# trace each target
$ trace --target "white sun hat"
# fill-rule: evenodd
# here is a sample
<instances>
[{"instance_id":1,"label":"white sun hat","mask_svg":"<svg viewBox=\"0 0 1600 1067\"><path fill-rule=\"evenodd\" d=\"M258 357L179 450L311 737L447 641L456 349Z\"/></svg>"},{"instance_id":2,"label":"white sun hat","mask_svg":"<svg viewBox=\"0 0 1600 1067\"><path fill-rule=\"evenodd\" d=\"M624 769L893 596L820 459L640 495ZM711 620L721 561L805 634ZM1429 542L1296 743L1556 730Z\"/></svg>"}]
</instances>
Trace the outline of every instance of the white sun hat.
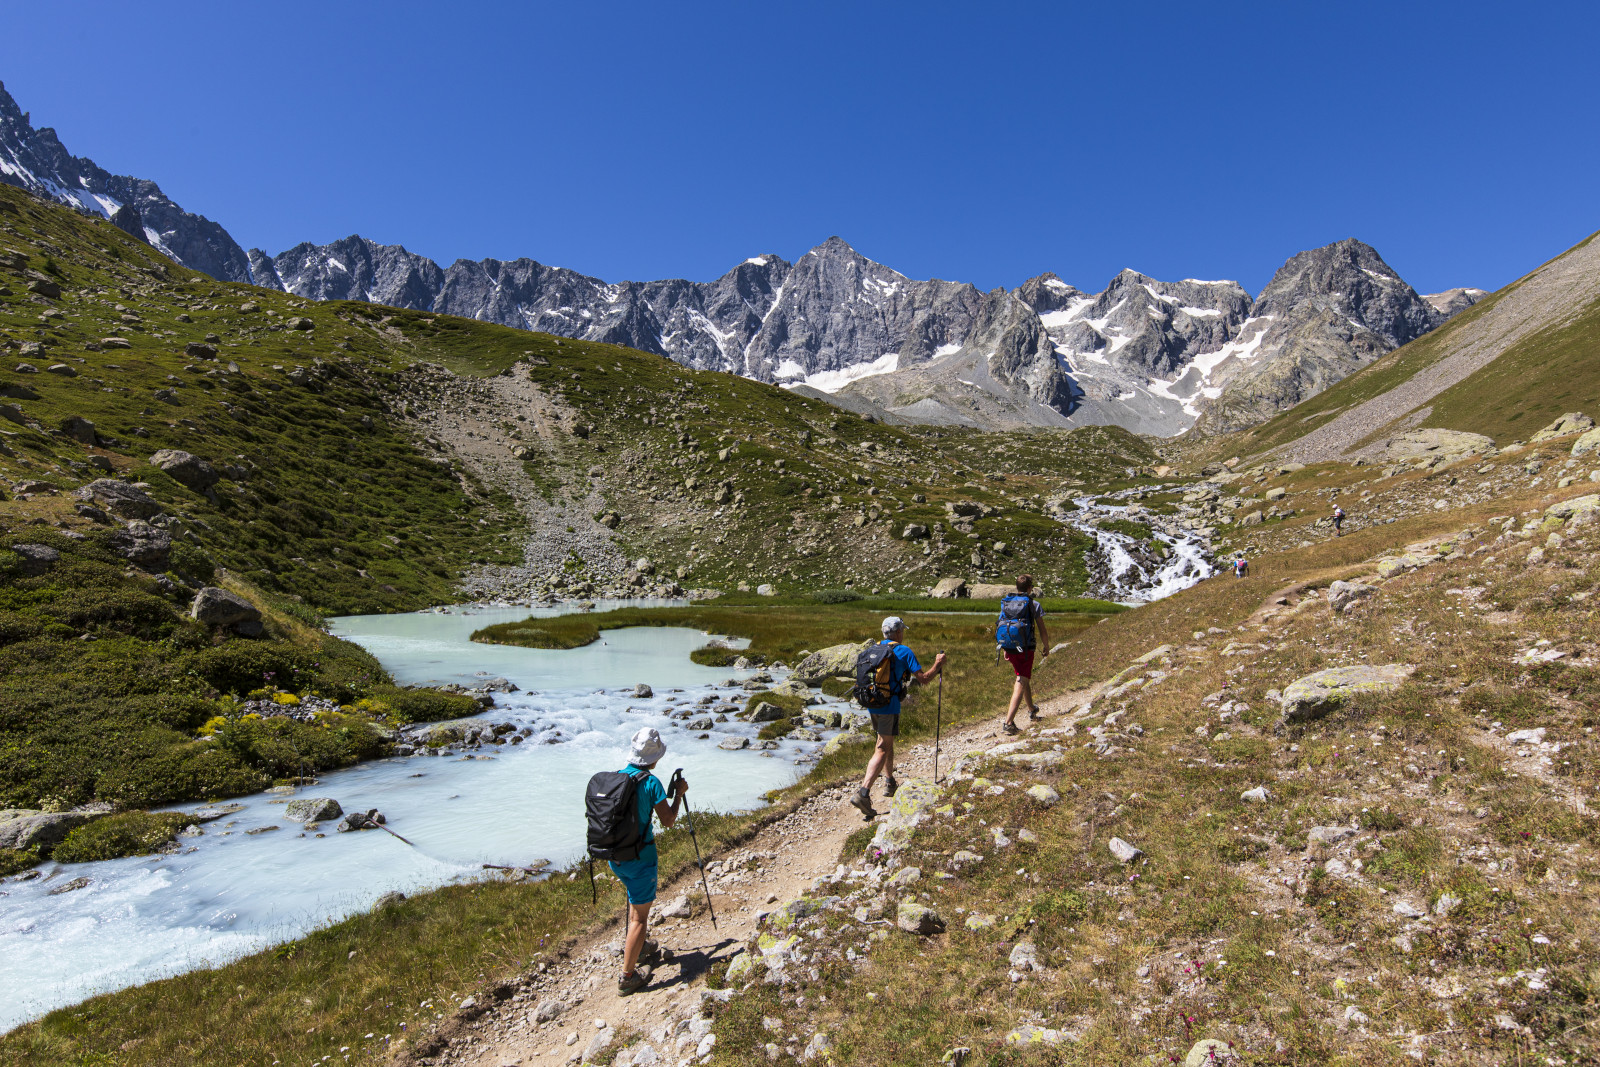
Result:
<instances>
[{"instance_id":1,"label":"white sun hat","mask_svg":"<svg viewBox=\"0 0 1600 1067\"><path fill-rule=\"evenodd\" d=\"M657 730L649 727L643 727L633 736L630 743L630 763L640 767L656 764L666 753L666 746Z\"/></svg>"}]
</instances>

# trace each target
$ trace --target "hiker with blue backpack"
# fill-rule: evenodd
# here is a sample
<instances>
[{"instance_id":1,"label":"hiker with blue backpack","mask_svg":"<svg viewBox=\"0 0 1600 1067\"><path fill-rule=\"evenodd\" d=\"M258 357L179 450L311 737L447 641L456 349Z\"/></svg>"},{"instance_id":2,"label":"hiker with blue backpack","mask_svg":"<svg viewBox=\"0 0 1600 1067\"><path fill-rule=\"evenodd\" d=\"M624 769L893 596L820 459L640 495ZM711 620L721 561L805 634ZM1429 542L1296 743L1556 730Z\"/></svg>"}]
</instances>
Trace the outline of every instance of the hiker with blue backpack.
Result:
<instances>
[{"instance_id":1,"label":"hiker with blue backpack","mask_svg":"<svg viewBox=\"0 0 1600 1067\"><path fill-rule=\"evenodd\" d=\"M857 703L869 712L877 742L863 779L850 802L869 820L877 816L870 799L870 788L880 773L885 774L885 795L893 798L899 785L894 775L894 738L898 735L901 700L912 683L924 683L941 674L947 656L940 651L930 667L923 669L914 652L904 643L905 622L897 616L889 616L880 625L884 640L863 650L857 657L856 682L853 693Z\"/></svg>"},{"instance_id":2,"label":"hiker with blue backpack","mask_svg":"<svg viewBox=\"0 0 1600 1067\"><path fill-rule=\"evenodd\" d=\"M618 981L618 995L626 996L648 985L652 968L640 960L652 961L663 956L658 945L647 940L649 914L658 889L658 859L651 818L658 817L664 829L673 827L689 786L680 775L673 775L672 801L668 804L668 790L651 772L667 750L657 730L645 726L631 738L629 764L617 772L600 772L591 778L586 791L586 811L591 872L593 859L605 859L625 889L629 906L623 972Z\"/></svg>"},{"instance_id":3,"label":"hiker with blue backpack","mask_svg":"<svg viewBox=\"0 0 1600 1067\"><path fill-rule=\"evenodd\" d=\"M1016 592L1002 598L996 632L997 646L1015 672L1013 692L1002 728L1004 733L1012 735L1019 733L1015 718L1023 701L1027 700L1030 722L1038 720L1039 711L1031 690L1031 677L1038 640L1043 639L1042 657L1049 656L1049 639L1042 606L1032 595L1034 580L1030 574L1021 574L1016 581Z\"/></svg>"}]
</instances>

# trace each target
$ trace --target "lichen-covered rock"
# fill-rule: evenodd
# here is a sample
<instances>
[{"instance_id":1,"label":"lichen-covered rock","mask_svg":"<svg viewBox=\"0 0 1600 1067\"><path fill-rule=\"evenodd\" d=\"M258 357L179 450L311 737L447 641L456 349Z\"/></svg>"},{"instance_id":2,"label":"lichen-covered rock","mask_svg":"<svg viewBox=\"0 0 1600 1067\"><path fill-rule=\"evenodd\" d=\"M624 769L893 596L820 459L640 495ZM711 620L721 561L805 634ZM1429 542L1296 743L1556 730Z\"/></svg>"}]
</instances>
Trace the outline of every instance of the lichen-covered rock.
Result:
<instances>
[{"instance_id":1,"label":"lichen-covered rock","mask_svg":"<svg viewBox=\"0 0 1600 1067\"><path fill-rule=\"evenodd\" d=\"M318 797L316 798L300 798L289 802L285 809L285 817L290 820L303 823L320 821L338 818L344 814L339 802L331 798Z\"/></svg>"},{"instance_id":2,"label":"lichen-covered rock","mask_svg":"<svg viewBox=\"0 0 1600 1067\"><path fill-rule=\"evenodd\" d=\"M1594 429L1595 425L1594 419L1582 413L1565 413L1555 421L1533 434L1529 440L1529 444L1537 444L1557 437L1580 433Z\"/></svg>"},{"instance_id":3,"label":"lichen-covered rock","mask_svg":"<svg viewBox=\"0 0 1600 1067\"><path fill-rule=\"evenodd\" d=\"M869 745L873 743L870 737L862 733L850 731L837 734L823 746L822 755L828 756L846 746Z\"/></svg>"},{"instance_id":4,"label":"lichen-covered rock","mask_svg":"<svg viewBox=\"0 0 1600 1067\"><path fill-rule=\"evenodd\" d=\"M1589 514L1600 508L1600 495L1590 494L1559 502L1547 508L1545 512L1546 516L1564 520L1580 517L1589 517Z\"/></svg>"},{"instance_id":5,"label":"lichen-covered rock","mask_svg":"<svg viewBox=\"0 0 1600 1067\"><path fill-rule=\"evenodd\" d=\"M1028 796L1045 807L1052 807L1061 801L1060 794L1053 788L1043 783L1030 786L1026 791Z\"/></svg>"},{"instance_id":6,"label":"lichen-covered rock","mask_svg":"<svg viewBox=\"0 0 1600 1067\"><path fill-rule=\"evenodd\" d=\"M1415 670L1414 666L1403 664L1341 667L1320 671L1292 682L1282 693L1281 702L1284 723L1298 723L1321 718L1354 695L1392 691L1401 685Z\"/></svg>"},{"instance_id":7,"label":"lichen-covered rock","mask_svg":"<svg viewBox=\"0 0 1600 1067\"><path fill-rule=\"evenodd\" d=\"M881 821L869 848L882 853L898 852L908 846L917 826L931 817L940 795L933 783L926 778L908 778L902 781L896 795L891 799L886 817Z\"/></svg>"},{"instance_id":8,"label":"lichen-covered rock","mask_svg":"<svg viewBox=\"0 0 1600 1067\"><path fill-rule=\"evenodd\" d=\"M831 646L806 656L793 670L791 679L807 686L818 686L825 678L853 676L857 655L873 642L869 641L864 643L850 643Z\"/></svg>"},{"instance_id":9,"label":"lichen-covered rock","mask_svg":"<svg viewBox=\"0 0 1600 1067\"><path fill-rule=\"evenodd\" d=\"M748 721L755 723L764 723L777 721L789 717L789 712L777 705L764 701L758 703L748 716Z\"/></svg>"},{"instance_id":10,"label":"lichen-covered rock","mask_svg":"<svg viewBox=\"0 0 1600 1067\"><path fill-rule=\"evenodd\" d=\"M982 931L994 928L996 924L996 917L988 914L973 912L968 915L965 921L966 928L975 931Z\"/></svg>"},{"instance_id":11,"label":"lichen-covered rock","mask_svg":"<svg viewBox=\"0 0 1600 1067\"><path fill-rule=\"evenodd\" d=\"M1014 1047L1033 1048L1058 1045L1069 1040L1069 1036L1060 1030L1036 1026L1031 1024L1019 1027L1007 1033L1004 1040L1006 1045Z\"/></svg>"},{"instance_id":12,"label":"lichen-covered rock","mask_svg":"<svg viewBox=\"0 0 1600 1067\"><path fill-rule=\"evenodd\" d=\"M945 921L933 908L911 900L904 900L897 906L896 925L906 932L925 936L943 932L946 927Z\"/></svg>"},{"instance_id":13,"label":"lichen-covered rock","mask_svg":"<svg viewBox=\"0 0 1600 1067\"><path fill-rule=\"evenodd\" d=\"M814 898L800 897L786 903L768 916L767 923L774 930L786 930L802 919L826 910L839 901L837 897Z\"/></svg>"},{"instance_id":14,"label":"lichen-covered rock","mask_svg":"<svg viewBox=\"0 0 1600 1067\"><path fill-rule=\"evenodd\" d=\"M1328 603L1331 610L1336 613L1344 613L1352 604L1375 595L1379 591L1372 585L1335 580L1329 588Z\"/></svg>"},{"instance_id":15,"label":"lichen-covered rock","mask_svg":"<svg viewBox=\"0 0 1600 1067\"><path fill-rule=\"evenodd\" d=\"M1582 457L1600 451L1600 429L1595 429L1583 434L1572 446L1571 454L1574 457Z\"/></svg>"},{"instance_id":16,"label":"lichen-covered rock","mask_svg":"<svg viewBox=\"0 0 1600 1067\"><path fill-rule=\"evenodd\" d=\"M1012 753L1002 757L1003 761L1009 764L1034 770L1045 770L1058 767L1065 761L1062 753L1054 751L1045 751L1030 753Z\"/></svg>"},{"instance_id":17,"label":"lichen-covered rock","mask_svg":"<svg viewBox=\"0 0 1600 1067\"><path fill-rule=\"evenodd\" d=\"M754 977L758 961L753 953L741 952L730 961L724 980L731 985L736 983L741 984L747 982Z\"/></svg>"}]
</instances>

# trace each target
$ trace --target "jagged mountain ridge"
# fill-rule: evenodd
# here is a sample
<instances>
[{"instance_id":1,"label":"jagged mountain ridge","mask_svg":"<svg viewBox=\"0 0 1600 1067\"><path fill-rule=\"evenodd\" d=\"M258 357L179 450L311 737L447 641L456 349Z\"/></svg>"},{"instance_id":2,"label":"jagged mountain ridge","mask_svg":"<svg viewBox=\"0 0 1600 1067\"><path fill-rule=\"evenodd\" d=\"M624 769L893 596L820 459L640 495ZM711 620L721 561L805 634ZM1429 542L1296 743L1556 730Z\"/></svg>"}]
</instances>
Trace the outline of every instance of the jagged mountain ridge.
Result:
<instances>
[{"instance_id":1,"label":"jagged mountain ridge","mask_svg":"<svg viewBox=\"0 0 1600 1067\"><path fill-rule=\"evenodd\" d=\"M1371 247L1350 239L1292 257L1256 299L1234 281L1160 281L1127 269L1094 295L1045 273L1010 291L984 293L967 283L911 279L864 256L835 236L791 263L774 253L750 258L711 283L670 280L616 284L531 260L459 260L446 269L403 248L352 236L328 245L301 244L275 257L249 252L256 283L315 299L355 299L450 314L656 352L686 365L821 390L906 420L985 425L1111 423L1158 435L1181 432L1227 393L1218 429L1263 420L1435 326L1482 294L1466 288L1436 295L1440 308L1405 284Z\"/></svg>"},{"instance_id":2,"label":"jagged mountain ridge","mask_svg":"<svg viewBox=\"0 0 1600 1067\"><path fill-rule=\"evenodd\" d=\"M51 128L32 128L30 115L22 111L0 82L0 181L89 214L100 215L180 264L226 281L247 282L251 280L247 255L222 226L202 216L190 213L168 198L154 181L109 173L90 159L72 156Z\"/></svg>"}]
</instances>

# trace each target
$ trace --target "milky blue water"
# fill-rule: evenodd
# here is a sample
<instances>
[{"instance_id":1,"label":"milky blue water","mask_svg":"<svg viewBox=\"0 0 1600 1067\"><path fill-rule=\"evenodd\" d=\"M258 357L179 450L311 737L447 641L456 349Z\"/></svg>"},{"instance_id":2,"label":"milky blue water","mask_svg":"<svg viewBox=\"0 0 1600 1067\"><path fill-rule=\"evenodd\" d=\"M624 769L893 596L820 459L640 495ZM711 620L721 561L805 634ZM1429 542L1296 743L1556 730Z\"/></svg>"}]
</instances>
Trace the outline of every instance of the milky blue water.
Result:
<instances>
[{"instance_id":1,"label":"milky blue water","mask_svg":"<svg viewBox=\"0 0 1600 1067\"><path fill-rule=\"evenodd\" d=\"M562 866L583 850L582 786L593 772L625 764L628 737L643 724L657 727L670 746L658 772L684 767L694 808L730 810L759 806L766 791L793 781L801 770L794 762L819 746L788 741L771 753L715 747L727 735L755 736L754 725L720 723L704 741L667 718L674 707L713 692L742 704L745 693L721 684L750 674L695 665L687 657L708 635L683 628L638 628L605 632L596 644L576 650L552 651L472 644L468 635L483 625L528 617L527 608L456 609L330 620L331 631L372 651L399 682L482 682L484 674L508 678L523 691L499 695L482 720L528 725L564 743L497 746L491 759L428 757L383 760L324 774L319 784L300 788L298 796L332 796L347 810L379 809L414 848L378 830L316 837L283 818L284 796L242 797L243 811L206 826L184 854L43 867L44 878L0 885L0 1031L90 995L237 958L364 909L389 890L409 893L483 875L483 862L517 865L542 857ZM55 896L48 891L76 877L90 877L90 886ZM641 681L655 690L647 701L627 695Z\"/></svg>"}]
</instances>

